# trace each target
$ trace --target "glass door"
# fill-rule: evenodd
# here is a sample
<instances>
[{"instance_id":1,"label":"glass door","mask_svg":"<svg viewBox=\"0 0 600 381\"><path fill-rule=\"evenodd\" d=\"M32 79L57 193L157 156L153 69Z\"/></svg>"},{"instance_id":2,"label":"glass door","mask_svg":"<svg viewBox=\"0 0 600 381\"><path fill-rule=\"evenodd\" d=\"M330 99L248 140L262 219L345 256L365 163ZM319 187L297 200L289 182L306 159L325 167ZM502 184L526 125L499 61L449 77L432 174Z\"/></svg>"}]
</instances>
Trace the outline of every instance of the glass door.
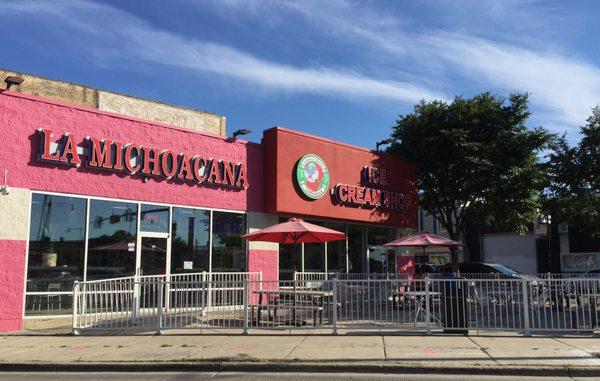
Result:
<instances>
[{"instance_id":1,"label":"glass door","mask_svg":"<svg viewBox=\"0 0 600 381\"><path fill-rule=\"evenodd\" d=\"M366 257L366 251L365 228L362 226L352 225L348 225L347 239L348 241L348 268L350 273L366 273L367 268Z\"/></svg>"},{"instance_id":2,"label":"glass door","mask_svg":"<svg viewBox=\"0 0 600 381\"><path fill-rule=\"evenodd\" d=\"M168 301L165 298L168 293L166 289L168 285L164 283L165 278L153 276L167 275L167 251L169 238L152 235L147 237L142 233L140 240L140 246L138 251L139 257L138 275L141 275L140 282L136 284L134 292L138 296L137 311L140 309L157 308L167 305Z\"/></svg>"},{"instance_id":3,"label":"glass door","mask_svg":"<svg viewBox=\"0 0 600 381\"><path fill-rule=\"evenodd\" d=\"M165 275L167 268L167 244L168 238L148 237L142 236L141 240L140 257L140 266L141 274L146 275Z\"/></svg>"}]
</instances>

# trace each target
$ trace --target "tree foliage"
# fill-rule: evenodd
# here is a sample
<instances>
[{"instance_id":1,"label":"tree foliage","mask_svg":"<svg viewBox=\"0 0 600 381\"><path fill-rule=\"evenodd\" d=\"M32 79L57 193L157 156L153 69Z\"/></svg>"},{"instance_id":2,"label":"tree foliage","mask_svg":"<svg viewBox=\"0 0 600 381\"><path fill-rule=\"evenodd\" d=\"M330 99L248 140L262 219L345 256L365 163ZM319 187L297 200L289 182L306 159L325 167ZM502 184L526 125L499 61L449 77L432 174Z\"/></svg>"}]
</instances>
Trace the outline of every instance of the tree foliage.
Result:
<instances>
[{"instance_id":1,"label":"tree foliage","mask_svg":"<svg viewBox=\"0 0 600 381\"><path fill-rule=\"evenodd\" d=\"M587 119L587 124L580 129L582 138L578 145L571 147L566 140L564 136L555 142L549 162L550 166L551 180L549 188L549 208L555 211L563 222L575 225L586 233L596 237L600 236L600 106L592 109L592 115Z\"/></svg>"},{"instance_id":2,"label":"tree foliage","mask_svg":"<svg viewBox=\"0 0 600 381\"><path fill-rule=\"evenodd\" d=\"M461 232L470 224L480 224L523 232L532 221L541 202L540 196L546 180L545 168L539 161L539 153L547 148L552 137L543 128L529 129L525 123L530 115L527 94L513 94L507 99L486 92L469 99L457 97L450 103L440 101L422 102L415 106L411 114L400 117L393 130L392 137L395 141L388 150L392 153L406 156L415 162L418 168L417 180L420 193L420 207L436 217L454 241L460 239ZM453 249L452 256L454 271L458 268L457 252Z\"/></svg>"}]
</instances>

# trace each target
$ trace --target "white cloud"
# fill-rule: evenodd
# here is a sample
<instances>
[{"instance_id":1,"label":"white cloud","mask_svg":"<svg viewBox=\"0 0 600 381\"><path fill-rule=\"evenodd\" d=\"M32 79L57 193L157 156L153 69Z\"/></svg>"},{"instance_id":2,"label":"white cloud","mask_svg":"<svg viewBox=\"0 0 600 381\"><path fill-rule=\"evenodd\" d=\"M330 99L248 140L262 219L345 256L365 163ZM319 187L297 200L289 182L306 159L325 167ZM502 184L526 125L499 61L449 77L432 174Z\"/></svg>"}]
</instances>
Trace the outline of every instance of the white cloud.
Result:
<instances>
[{"instance_id":1,"label":"white cloud","mask_svg":"<svg viewBox=\"0 0 600 381\"><path fill-rule=\"evenodd\" d=\"M335 48L346 52L344 64L297 66L265 59L230 46L191 38L159 29L128 13L106 5L84 2L1 2L0 8L10 8L10 12L1 12L6 17L17 15L35 16L48 27L62 26L79 45L74 49L87 49L102 61L115 54L123 60L137 60L185 68L202 75L223 78L260 90L294 93L320 94L357 100L378 99L412 104L422 99L447 98L449 92L439 89L452 89L455 94L463 94L469 89L487 89L498 92L529 91L537 120L548 126L562 126L574 130L585 121L592 107L600 102L600 68L589 62L570 56L546 34L532 32L557 23L557 10L536 2L506 2L492 6L475 2L469 6L458 6L452 2L425 2L435 15L447 14L445 21L434 30L426 23L419 24L407 15L400 15L396 5L391 9L382 9L380 4L343 0L322 1L318 0L205 0L198 9L212 10L225 20L252 21L256 27L271 29L275 31L293 29L309 32L317 43L324 38ZM505 25L502 33L494 35L493 27L483 38L484 25ZM527 26L521 21L529 18L536 21ZM532 33L524 39L528 27ZM320 49L327 49L327 44L323 43ZM452 19L462 20L453 25Z\"/></svg>"},{"instance_id":2,"label":"white cloud","mask_svg":"<svg viewBox=\"0 0 600 381\"><path fill-rule=\"evenodd\" d=\"M500 88L530 92L532 101L565 123L580 124L589 116L591 107L600 100L600 69L588 63L572 58L545 52L540 52L483 39L454 34L440 33L423 37L422 41L432 47L442 59L462 70L464 75L480 83L492 84Z\"/></svg>"},{"instance_id":3,"label":"white cloud","mask_svg":"<svg viewBox=\"0 0 600 381\"><path fill-rule=\"evenodd\" d=\"M371 98L413 103L423 99L438 99L444 97L439 93L422 85L386 78L374 78L346 68L328 67L298 67L265 60L228 46L199 40L155 28L148 23L128 13L106 5L81 1L61 2L35 2L26 3L4 2L0 6L11 11L3 14L17 14L34 16L55 27L67 28L67 33L77 33L76 39L81 44L74 49L86 49L96 54L96 60L114 54L130 60L137 58L147 61L189 69L199 73L219 75L265 88L293 93L315 93L354 99Z\"/></svg>"},{"instance_id":4,"label":"white cloud","mask_svg":"<svg viewBox=\"0 0 600 381\"><path fill-rule=\"evenodd\" d=\"M256 18L262 20L269 20L266 25L275 29L281 27L282 23L289 19L289 15L301 16L309 24L317 28L323 34L332 35L340 41L346 41L353 45L359 44L365 47L374 45L394 53L400 53L405 50L405 46L411 44L409 37L401 28L411 21L395 15L380 12L366 4L357 3L346 0L304 0L300 1L288 0L207 0L202 3L193 3L203 6L208 5L219 12L222 17Z\"/></svg>"},{"instance_id":5,"label":"white cloud","mask_svg":"<svg viewBox=\"0 0 600 381\"><path fill-rule=\"evenodd\" d=\"M576 17L537 1L475 2L436 1L424 3L434 15L445 19L442 23L445 29L429 30L410 22L405 15L396 19L387 11L373 6L366 8L364 3L345 0L338 0L332 3L309 1L281 1L276 7L264 2L253 2L254 14L260 15L269 9L280 12L282 17L291 12L304 17L307 23L351 46L378 50L380 55L390 57L387 64L395 59L403 66L410 62L416 62L418 77L438 81L461 95L470 86L497 91L525 91L531 93L530 101L536 109L538 120L555 128L576 130L589 116L591 108L600 102L600 67L566 54L551 36L560 32L559 21L572 20ZM247 2L231 1L219 6L242 15L246 14ZM486 38L474 35L486 32ZM262 5L262 13L256 9ZM503 41L494 39L494 34ZM462 75L454 79L457 72Z\"/></svg>"}]
</instances>

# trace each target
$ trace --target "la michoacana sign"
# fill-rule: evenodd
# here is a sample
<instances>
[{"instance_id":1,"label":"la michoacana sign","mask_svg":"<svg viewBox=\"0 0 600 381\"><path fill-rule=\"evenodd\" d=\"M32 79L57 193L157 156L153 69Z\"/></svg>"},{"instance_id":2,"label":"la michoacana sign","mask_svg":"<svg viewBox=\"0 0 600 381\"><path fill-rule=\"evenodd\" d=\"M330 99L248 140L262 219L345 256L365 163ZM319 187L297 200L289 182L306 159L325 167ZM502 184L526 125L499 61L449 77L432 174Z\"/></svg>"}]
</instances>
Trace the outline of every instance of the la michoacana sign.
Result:
<instances>
[{"instance_id":1,"label":"la michoacana sign","mask_svg":"<svg viewBox=\"0 0 600 381\"><path fill-rule=\"evenodd\" d=\"M87 152L79 153L75 136L69 133L62 134L58 147L52 152L54 140L51 129L38 129L38 134L40 138L40 151L38 155L38 160L59 165L66 165L78 167L84 164L87 168L137 175L166 179L177 181L231 188L244 189L248 187L247 170L245 163L236 163L226 160L222 160L184 153L177 154L170 150L107 139L102 139L91 136L85 138L87 145Z\"/></svg>"}]
</instances>

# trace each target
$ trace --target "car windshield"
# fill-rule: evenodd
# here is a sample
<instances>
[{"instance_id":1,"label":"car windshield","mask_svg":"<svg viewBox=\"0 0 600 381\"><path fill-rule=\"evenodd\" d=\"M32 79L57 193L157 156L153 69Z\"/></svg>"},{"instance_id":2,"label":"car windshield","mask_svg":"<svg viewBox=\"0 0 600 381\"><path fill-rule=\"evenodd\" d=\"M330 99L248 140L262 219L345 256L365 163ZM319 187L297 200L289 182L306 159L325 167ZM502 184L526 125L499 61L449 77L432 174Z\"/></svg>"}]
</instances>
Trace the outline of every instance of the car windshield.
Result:
<instances>
[{"instance_id":1,"label":"car windshield","mask_svg":"<svg viewBox=\"0 0 600 381\"><path fill-rule=\"evenodd\" d=\"M514 276L519 275L519 272L507 266L499 264L490 264L490 266L502 273L508 275Z\"/></svg>"}]
</instances>

